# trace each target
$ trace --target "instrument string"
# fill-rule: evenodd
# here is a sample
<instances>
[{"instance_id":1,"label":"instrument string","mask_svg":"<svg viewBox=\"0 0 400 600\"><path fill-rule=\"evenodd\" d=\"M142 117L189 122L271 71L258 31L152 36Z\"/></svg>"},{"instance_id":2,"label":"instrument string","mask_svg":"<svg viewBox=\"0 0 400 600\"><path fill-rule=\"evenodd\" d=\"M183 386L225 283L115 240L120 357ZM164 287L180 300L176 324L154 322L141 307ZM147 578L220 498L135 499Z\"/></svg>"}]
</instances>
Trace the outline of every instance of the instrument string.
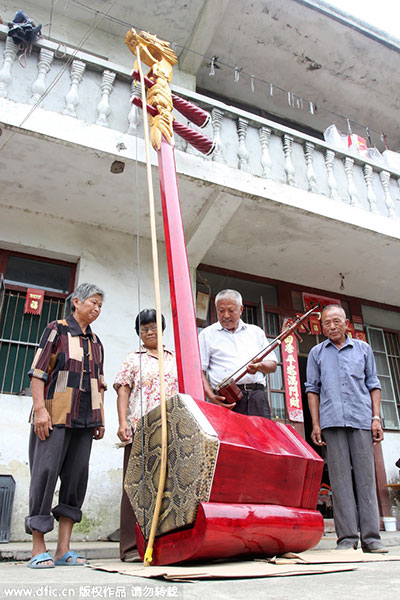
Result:
<instances>
[{"instance_id":1,"label":"instrument string","mask_svg":"<svg viewBox=\"0 0 400 600\"><path fill-rule=\"evenodd\" d=\"M155 215L154 196L151 167L150 150L150 141L148 117L146 108L147 102L143 71L141 65L140 50L138 45L136 51L138 69L140 76L141 93L143 109L144 138L145 142L147 180L151 236L154 288L156 312L160 390L161 432L161 453L160 476L155 505L149 537L144 559L144 565L149 566L152 561L152 554L155 535L157 529L165 483L167 459L167 423L165 395L165 379L161 304L156 226L155 221Z\"/></svg>"},{"instance_id":2,"label":"instrument string","mask_svg":"<svg viewBox=\"0 0 400 600\"><path fill-rule=\"evenodd\" d=\"M145 482L144 442L144 409L143 402L142 379L142 354L141 349L142 343L140 333L141 323L141 319L140 315L141 311L141 266L140 243L140 222L139 199L139 189L138 160L138 136L135 136L135 169L136 223L136 246L137 268L137 301L139 320L139 337L138 342L139 364L139 398L140 406L141 428L141 446L142 480L142 496L143 508L144 536L146 539L146 531L147 527L146 522Z\"/></svg>"}]
</instances>

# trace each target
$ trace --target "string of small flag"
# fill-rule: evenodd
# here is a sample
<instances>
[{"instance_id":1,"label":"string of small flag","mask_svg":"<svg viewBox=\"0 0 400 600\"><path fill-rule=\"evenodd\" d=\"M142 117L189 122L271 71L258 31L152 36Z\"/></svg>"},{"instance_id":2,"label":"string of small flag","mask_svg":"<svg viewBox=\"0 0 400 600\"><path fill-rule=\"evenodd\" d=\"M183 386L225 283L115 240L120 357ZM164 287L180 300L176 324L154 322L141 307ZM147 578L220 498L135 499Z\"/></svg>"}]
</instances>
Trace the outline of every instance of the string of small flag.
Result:
<instances>
[{"instance_id":1,"label":"string of small flag","mask_svg":"<svg viewBox=\"0 0 400 600\"><path fill-rule=\"evenodd\" d=\"M304 98L275 84L250 73L245 72L239 65L231 65L222 61L219 57L215 56L210 57L192 49L179 44L175 42L170 42L173 50L178 50L193 53L202 57L205 67L209 69L209 77L216 77L218 69L225 68L233 71L233 81L238 84L241 78L249 80L251 93L256 93L256 86L265 86L267 95L271 98L279 93L286 97L288 105L294 109L300 110L304 111L306 109L310 115L325 113L333 118L341 119L345 123L347 123L348 135L352 135L352 128L350 123L355 127L366 132L366 137L370 146L374 146L372 138L371 132L375 133L385 146L389 150L388 142L386 134L373 129L336 112L322 107L312 100ZM89 6L80 0L66 0L64 8L65 12L68 4L73 4L89 12L97 13L97 10ZM125 28L129 28L134 27L139 30L143 29L125 21L107 14L104 18Z\"/></svg>"}]
</instances>

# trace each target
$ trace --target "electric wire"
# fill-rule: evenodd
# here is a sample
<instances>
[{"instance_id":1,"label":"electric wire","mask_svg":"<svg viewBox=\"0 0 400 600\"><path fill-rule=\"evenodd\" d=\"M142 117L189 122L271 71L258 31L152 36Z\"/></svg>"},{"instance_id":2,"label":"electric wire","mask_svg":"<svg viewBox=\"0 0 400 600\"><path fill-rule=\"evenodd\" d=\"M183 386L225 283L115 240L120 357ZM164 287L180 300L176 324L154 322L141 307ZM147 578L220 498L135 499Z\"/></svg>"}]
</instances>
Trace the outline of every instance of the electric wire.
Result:
<instances>
[{"instance_id":1,"label":"electric wire","mask_svg":"<svg viewBox=\"0 0 400 600\"><path fill-rule=\"evenodd\" d=\"M293 108L303 109L304 105L309 106L309 111L311 115L324 113L326 115L341 119L346 122L347 117L335 111L326 108L319 105L319 103L289 91L254 74L248 73L236 65L232 65L215 56L209 56L183 45L167 39L174 49L179 47L181 51L188 52L201 57L210 63L211 69L223 67L232 71L236 82L239 81L237 74L249 81L251 91L255 90L256 82L268 88L268 95L272 96L271 90L281 93L288 97L288 104ZM133 27L138 30L142 30L144 28L108 14L105 19L122 26L130 28ZM355 126L361 129L373 132L383 140L384 133L373 128L367 126L351 118L351 123ZM87 12L96 13L99 11L79 0L69 0L69 3L74 5Z\"/></svg>"}]
</instances>

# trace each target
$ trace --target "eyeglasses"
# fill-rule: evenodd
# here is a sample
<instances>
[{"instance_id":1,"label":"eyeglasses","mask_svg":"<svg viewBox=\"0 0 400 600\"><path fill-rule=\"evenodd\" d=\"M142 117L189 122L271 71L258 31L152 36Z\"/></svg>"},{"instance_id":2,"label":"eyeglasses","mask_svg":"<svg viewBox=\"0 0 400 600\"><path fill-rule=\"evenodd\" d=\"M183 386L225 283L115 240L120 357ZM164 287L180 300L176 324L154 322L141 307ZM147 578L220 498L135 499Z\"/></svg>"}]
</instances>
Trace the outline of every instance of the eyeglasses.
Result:
<instances>
[{"instance_id":1,"label":"eyeglasses","mask_svg":"<svg viewBox=\"0 0 400 600\"><path fill-rule=\"evenodd\" d=\"M157 333L157 326L156 324L146 327L142 327L140 328L140 332L141 334L145 334L151 332L155 333L156 331Z\"/></svg>"}]
</instances>

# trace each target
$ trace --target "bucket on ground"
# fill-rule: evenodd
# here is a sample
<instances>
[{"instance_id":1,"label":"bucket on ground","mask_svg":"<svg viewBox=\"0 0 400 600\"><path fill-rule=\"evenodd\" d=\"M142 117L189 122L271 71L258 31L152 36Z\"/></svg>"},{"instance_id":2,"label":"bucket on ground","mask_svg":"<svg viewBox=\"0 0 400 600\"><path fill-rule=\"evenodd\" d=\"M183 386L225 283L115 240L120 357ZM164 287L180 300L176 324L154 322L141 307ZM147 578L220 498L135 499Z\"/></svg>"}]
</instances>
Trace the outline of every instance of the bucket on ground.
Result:
<instances>
[{"instance_id":1,"label":"bucket on ground","mask_svg":"<svg viewBox=\"0 0 400 600\"><path fill-rule=\"evenodd\" d=\"M394 517L383 517L383 519L384 527L385 531L396 531L396 518Z\"/></svg>"},{"instance_id":2,"label":"bucket on ground","mask_svg":"<svg viewBox=\"0 0 400 600\"><path fill-rule=\"evenodd\" d=\"M12 512L15 489L15 481L12 475L0 475L0 543L9 543Z\"/></svg>"}]
</instances>

